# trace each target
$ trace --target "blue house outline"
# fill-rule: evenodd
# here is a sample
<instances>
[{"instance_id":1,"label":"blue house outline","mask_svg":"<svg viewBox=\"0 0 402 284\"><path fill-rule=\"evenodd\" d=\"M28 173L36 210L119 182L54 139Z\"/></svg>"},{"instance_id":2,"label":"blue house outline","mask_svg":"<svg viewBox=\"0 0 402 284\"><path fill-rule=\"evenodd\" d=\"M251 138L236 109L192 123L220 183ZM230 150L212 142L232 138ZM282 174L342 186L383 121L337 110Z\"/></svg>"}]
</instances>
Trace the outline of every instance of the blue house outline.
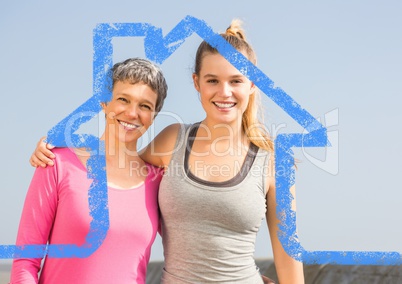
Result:
<instances>
[{"instance_id":1,"label":"blue house outline","mask_svg":"<svg viewBox=\"0 0 402 284\"><path fill-rule=\"evenodd\" d=\"M296 212L291 210L292 195L289 191L295 180L294 163L292 147L328 147L327 129L280 88L274 87L274 83L260 70L216 33L203 21L188 15L181 21L163 38L162 29L146 23L104 23L96 25L93 35L93 96L60 122L48 132L48 142L60 147L70 146L81 147L90 147L93 151L87 165L89 178L93 179L89 192L89 203L92 220L89 233L86 237L86 243L80 247L72 244L30 245L23 246L7 245L0 245L0 258L38 258L46 256L63 258L74 257L86 257L92 254L102 243L109 227L109 220L107 204L107 188L104 153L104 145L98 138L91 135L78 134L74 133L82 123L86 122L101 111L100 102L110 100L111 92L107 88L107 71L113 64L112 57L113 53L112 38L117 37L144 37L145 56L156 63L161 64L190 36L195 32L217 50L233 65L256 84L258 88L280 107L308 132L307 134L296 133L280 134L275 138L276 166L282 170L276 172L276 193L277 205L276 212L280 219L279 238L286 252L294 258L306 264L324 264L328 263L344 265L401 265L402 254L395 252L361 251L308 251L303 248L298 240L296 232ZM71 141L66 141L65 137L71 137Z\"/></svg>"}]
</instances>

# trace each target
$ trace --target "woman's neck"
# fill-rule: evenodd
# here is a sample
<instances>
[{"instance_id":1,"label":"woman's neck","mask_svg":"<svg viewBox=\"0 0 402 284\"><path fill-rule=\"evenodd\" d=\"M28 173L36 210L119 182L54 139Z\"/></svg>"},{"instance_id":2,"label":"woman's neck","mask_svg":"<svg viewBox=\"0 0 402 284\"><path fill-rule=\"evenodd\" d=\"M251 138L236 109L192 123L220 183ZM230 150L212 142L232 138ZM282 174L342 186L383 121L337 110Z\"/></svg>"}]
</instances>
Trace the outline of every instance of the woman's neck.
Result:
<instances>
[{"instance_id":1,"label":"woman's neck","mask_svg":"<svg viewBox=\"0 0 402 284\"><path fill-rule=\"evenodd\" d=\"M107 136L102 136L101 139L105 141L105 154L106 162L108 167L113 167L121 169L123 168L130 167L130 165L133 161L137 161L141 160L137 152L137 141L134 142L126 143L113 139L107 139Z\"/></svg>"},{"instance_id":2,"label":"woman's neck","mask_svg":"<svg viewBox=\"0 0 402 284\"><path fill-rule=\"evenodd\" d=\"M148 173L147 165L139 156L136 149L136 142L124 143L114 140L109 140L105 139L105 152L106 166L108 185L117 189L128 189L136 187L144 182Z\"/></svg>"},{"instance_id":3,"label":"woman's neck","mask_svg":"<svg viewBox=\"0 0 402 284\"><path fill-rule=\"evenodd\" d=\"M246 135L242 129L241 123L236 123L232 125L228 124L215 124L209 123L205 118L201 123L197 132L196 139L203 140L207 144L214 144L215 146L230 149L228 148L237 149L244 148L248 148L248 139Z\"/></svg>"}]
</instances>

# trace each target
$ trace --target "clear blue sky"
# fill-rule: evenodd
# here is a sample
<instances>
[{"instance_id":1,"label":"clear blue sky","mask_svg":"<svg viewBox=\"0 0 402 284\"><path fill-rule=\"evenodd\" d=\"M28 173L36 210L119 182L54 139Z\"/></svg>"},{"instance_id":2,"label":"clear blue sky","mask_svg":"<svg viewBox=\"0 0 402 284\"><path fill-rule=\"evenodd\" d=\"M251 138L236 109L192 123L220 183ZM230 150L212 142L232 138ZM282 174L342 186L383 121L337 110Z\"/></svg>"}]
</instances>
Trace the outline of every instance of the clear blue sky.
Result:
<instances>
[{"instance_id":1,"label":"clear blue sky","mask_svg":"<svg viewBox=\"0 0 402 284\"><path fill-rule=\"evenodd\" d=\"M217 32L223 32L235 16L244 21L249 40L257 52L259 68L280 87L310 113L327 125L333 145L331 149L295 149L295 155L300 161L297 172L297 217L299 236L304 248L308 250L327 250L402 251L402 228L402 193L399 178L401 174L402 107L402 3L396 0L316 1L118 1L22 1L0 3L0 61L2 65L0 76L2 99L2 149L0 205L0 244L13 244L26 191L34 170L27 161L40 137L46 134L48 130L92 95L92 31L97 23L128 22L149 23L163 28L164 35L188 14L204 20ZM151 136L168 124L176 121L193 122L203 119L203 112L191 81L194 55L201 38L194 34L161 66L168 80L169 91L163 114L158 117ZM304 131L291 118L263 95L266 124L273 134L299 132ZM144 56L143 38L127 39L114 40L114 59L118 61L128 57ZM256 257L272 257L266 225L263 225L258 236ZM163 259L159 237L153 249L152 259ZM81 130L94 132L102 128L96 119Z\"/></svg>"}]
</instances>

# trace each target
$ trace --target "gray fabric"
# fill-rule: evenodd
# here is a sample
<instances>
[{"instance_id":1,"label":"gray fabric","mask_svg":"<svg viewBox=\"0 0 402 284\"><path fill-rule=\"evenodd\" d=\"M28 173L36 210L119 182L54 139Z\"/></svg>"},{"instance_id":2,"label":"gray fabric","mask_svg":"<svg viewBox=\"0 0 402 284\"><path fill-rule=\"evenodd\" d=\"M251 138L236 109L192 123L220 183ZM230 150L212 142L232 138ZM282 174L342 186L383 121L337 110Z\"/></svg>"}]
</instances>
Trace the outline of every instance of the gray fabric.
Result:
<instances>
[{"instance_id":1,"label":"gray fabric","mask_svg":"<svg viewBox=\"0 0 402 284\"><path fill-rule=\"evenodd\" d=\"M178 135L175 151L160 186L159 195L159 203L162 216L162 231L165 260L165 271L163 275L164 283L263 283L254 259L255 239L262 221L265 217L266 208L265 199L265 180L262 172L268 162L268 153L261 150L256 153L249 153L246 159L254 160L248 172L239 173L243 178L235 177L236 183L201 183L187 176L184 166L185 153L190 126L188 124Z\"/></svg>"}]
</instances>

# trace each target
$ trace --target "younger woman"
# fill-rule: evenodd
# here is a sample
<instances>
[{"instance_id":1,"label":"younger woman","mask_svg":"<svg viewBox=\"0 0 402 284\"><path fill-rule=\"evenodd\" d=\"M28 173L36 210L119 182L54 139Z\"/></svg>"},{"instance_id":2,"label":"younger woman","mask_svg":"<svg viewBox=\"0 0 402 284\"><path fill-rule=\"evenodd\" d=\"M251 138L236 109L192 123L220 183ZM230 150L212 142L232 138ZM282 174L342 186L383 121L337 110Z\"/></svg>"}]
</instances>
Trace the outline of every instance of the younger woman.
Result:
<instances>
[{"instance_id":1,"label":"younger woman","mask_svg":"<svg viewBox=\"0 0 402 284\"><path fill-rule=\"evenodd\" d=\"M197 51L193 76L194 87L199 93L202 106L205 111L205 118L198 123L191 125L172 125L163 130L153 141L153 147L148 147L142 155L143 159L155 165L167 167L160 186L159 202L162 218L162 234L165 262L163 283L263 283L254 260L255 241L261 222L265 216L268 223L276 268L280 283L304 283L302 263L296 261L285 252L278 238L278 220L276 216L274 154L273 144L258 119L257 107L259 102L255 85L205 41L200 44ZM222 36L234 47L256 65L256 57L252 48L247 42L239 21L234 21Z\"/></svg>"}]
</instances>

